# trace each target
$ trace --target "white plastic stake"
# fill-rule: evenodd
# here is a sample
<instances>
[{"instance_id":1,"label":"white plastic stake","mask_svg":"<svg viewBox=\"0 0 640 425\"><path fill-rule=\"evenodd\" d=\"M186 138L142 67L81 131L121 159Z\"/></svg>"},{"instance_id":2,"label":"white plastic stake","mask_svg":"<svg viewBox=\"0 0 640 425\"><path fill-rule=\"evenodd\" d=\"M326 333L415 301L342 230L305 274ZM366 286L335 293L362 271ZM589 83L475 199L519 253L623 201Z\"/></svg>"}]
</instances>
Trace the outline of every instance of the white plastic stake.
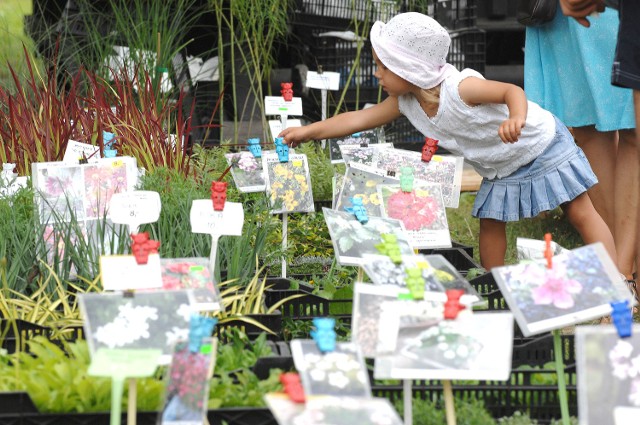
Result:
<instances>
[{"instance_id":1,"label":"white plastic stake","mask_svg":"<svg viewBox=\"0 0 640 425\"><path fill-rule=\"evenodd\" d=\"M403 380L403 388L404 410L404 425L413 425L412 412L412 381L407 379Z\"/></svg>"},{"instance_id":2,"label":"white plastic stake","mask_svg":"<svg viewBox=\"0 0 640 425\"><path fill-rule=\"evenodd\" d=\"M288 213L284 212L282 216L282 246L283 252L286 252L287 243L288 235ZM281 277L286 279L287 275L287 268L286 259L283 255L282 260L282 266Z\"/></svg>"}]
</instances>

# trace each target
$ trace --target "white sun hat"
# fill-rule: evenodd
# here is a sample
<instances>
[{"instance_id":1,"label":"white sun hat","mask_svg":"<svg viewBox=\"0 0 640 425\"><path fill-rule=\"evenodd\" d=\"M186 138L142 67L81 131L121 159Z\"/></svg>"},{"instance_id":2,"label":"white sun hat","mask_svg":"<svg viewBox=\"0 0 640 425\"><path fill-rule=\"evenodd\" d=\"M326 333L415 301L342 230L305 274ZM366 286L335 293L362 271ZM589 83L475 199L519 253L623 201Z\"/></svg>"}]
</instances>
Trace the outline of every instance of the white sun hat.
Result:
<instances>
[{"instance_id":1,"label":"white sun hat","mask_svg":"<svg viewBox=\"0 0 640 425\"><path fill-rule=\"evenodd\" d=\"M382 63L394 73L413 84L424 89L429 89L438 85L448 76L457 71L454 66L446 62L451 40L447 30L431 17L415 12L410 12L397 15L389 20L387 24L380 21L375 22L370 32L370 38L374 51Z\"/></svg>"}]
</instances>

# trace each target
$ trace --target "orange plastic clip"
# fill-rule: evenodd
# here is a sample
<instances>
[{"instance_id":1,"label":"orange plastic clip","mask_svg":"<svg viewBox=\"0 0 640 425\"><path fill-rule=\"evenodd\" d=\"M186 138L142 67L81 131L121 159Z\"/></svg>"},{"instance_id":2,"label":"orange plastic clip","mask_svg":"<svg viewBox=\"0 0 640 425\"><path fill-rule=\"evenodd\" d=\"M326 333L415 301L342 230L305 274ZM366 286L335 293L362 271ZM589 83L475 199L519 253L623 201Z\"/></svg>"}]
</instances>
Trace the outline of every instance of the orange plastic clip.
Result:
<instances>
[{"instance_id":1,"label":"orange plastic clip","mask_svg":"<svg viewBox=\"0 0 640 425\"><path fill-rule=\"evenodd\" d=\"M459 289L447 289L446 292L447 300L444 305L444 319L449 320L457 319L456 318L459 312L466 307L460 303L460 299L464 292L463 290Z\"/></svg>"},{"instance_id":2,"label":"orange plastic clip","mask_svg":"<svg viewBox=\"0 0 640 425\"><path fill-rule=\"evenodd\" d=\"M545 241L545 250L544 254L546 259L547 259L547 268L551 269L552 267L552 263L553 251L551 247L551 243L552 237L551 233L546 233L544 237Z\"/></svg>"},{"instance_id":3,"label":"orange plastic clip","mask_svg":"<svg viewBox=\"0 0 640 425\"><path fill-rule=\"evenodd\" d=\"M300 403L305 403L305 396L304 391L301 384L300 378L298 374L293 372L287 372L280 375L279 379L283 386L285 392L293 402Z\"/></svg>"}]
</instances>

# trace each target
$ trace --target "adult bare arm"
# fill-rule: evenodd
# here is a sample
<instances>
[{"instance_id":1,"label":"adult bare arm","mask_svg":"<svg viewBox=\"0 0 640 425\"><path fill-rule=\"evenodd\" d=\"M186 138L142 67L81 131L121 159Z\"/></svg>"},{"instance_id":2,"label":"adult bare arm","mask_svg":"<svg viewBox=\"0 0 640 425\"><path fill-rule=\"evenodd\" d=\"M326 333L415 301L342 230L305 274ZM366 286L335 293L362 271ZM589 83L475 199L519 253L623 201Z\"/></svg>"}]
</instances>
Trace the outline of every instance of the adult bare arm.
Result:
<instances>
[{"instance_id":1,"label":"adult bare arm","mask_svg":"<svg viewBox=\"0 0 640 425\"><path fill-rule=\"evenodd\" d=\"M388 123L400 117L397 98L393 97L389 97L382 102L372 107L356 111L345 112L325 120L316 122L302 127L290 127L281 131L278 137L283 137L286 144L293 147L305 142L312 140L317 140L347 136L359 131L375 128Z\"/></svg>"}]
</instances>

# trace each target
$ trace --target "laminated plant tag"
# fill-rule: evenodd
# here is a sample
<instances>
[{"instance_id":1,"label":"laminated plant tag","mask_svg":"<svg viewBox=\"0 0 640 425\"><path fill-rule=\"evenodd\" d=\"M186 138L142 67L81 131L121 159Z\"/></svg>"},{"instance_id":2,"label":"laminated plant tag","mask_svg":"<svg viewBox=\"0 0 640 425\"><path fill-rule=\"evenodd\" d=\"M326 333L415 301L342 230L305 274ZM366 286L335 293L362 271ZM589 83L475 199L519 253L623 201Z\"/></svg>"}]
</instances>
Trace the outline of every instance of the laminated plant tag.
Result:
<instances>
[{"instance_id":1,"label":"laminated plant tag","mask_svg":"<svg viewBox=\"0 0 640 425\"><path fill-rule=\"evenodd\" d=\"M244 193L261 192L265 191L266 185L262 166L262 162L260 158L255 158L251 152L246 151L235 153L229 153L225 154L228 165L231 165L231 173L235 184L238 190Z\"/></svg>"},{"instance_id":2,"label":"laminated plant tag","mask_svg":"<svg viewBox=\"0 0 640 425\"><path fill-rule=\"evenodd\" d=\"M384 143L384 131L379 127L378 129L367 130L348 136L341 138L329 139L329 152L331 163L336 164L345 162L340 149L340 145L348 145L352 146L355 145L363 147L373 144Z\"/></svg>"},{"instance_id":3,"label":"laminated plant tag","mask_svg":"<svg viewBox=\"0 0 640 425\"><path fill-rule=\"evenodd\" d=\"M195 258L175 258L169 259L165 258L161 259L162 275L162 288L166 290L184 289L188 289L192 290L194 299L193 309L200 311L213 311L220 310L221 306L221 295L213 279L213 274L210 268L210 262L209 258L194 257Z\"/></svg>"},{"instance_id":4,"label":"laminated plant tag","mask_svg":"<svg viewBox=\"0 0 640 425\"><path fill-rule=\"evenodd\" d=\"M552 257L552 268L548 269L546 261L530 262L507 266L493 268L492 272L498 286L525 337L599 318L611 312L610 302L628 300L632 305L636 302L620 276L615 265L607 253L602 243L594 243Z\"/></svg>"},{"instance_id":5,"label":"laminated plant tag","mask_svg":"<svg viewBox=\"0 0 640 425\"><path fill-rule=\"evenodd\" d=\"M129 225L131 233L137 233L137 227L143 224L156 222L159 218L161 207L161 200L158 192L152 191L132 191L117 193L112 196L110 201L109 212L114 223Z\"/></svg>"},{"instance_id":6,"label":"laminated plant tag","mask_svg":"<svg viewBox=\"0 0 640 425\"><path fill-rule=\"evenodd\" d=\"M364 146L360 144L343 144L339 145L340 152L343 160L346 164L355 163L360 163L366 165L371 165L377 151L381 149L393 149L393 143L379 143Z\"/></svg>"},{"instance_id":7,"label":"laminated plant tag","mask_svg":"<svg viewBox=\"0 0 640 425\"><path fill-rule=\"evenodd\" d=\"M377 185L382 184L395 184L399 183L399 174L392 173L388 174L384 171L364 164L354 163L350 163L346 168L343 181L336 205L336 210L344 210L344 208L353 206L351 198L356 197L362 199L362 203L369 217L373 216L382 217L382 201L376 189Z\"/></svg>"},{"instance_id":8,"label":"laminated plant tag","mask_svg":"<svg viewBox=\"0 0 640 425\"><path fill-rule=\"evenodd\" d=\"M310 88L318 89L331 90L339 90L340 74L337 72L325 72L319 73L315 71L308 71L306 77L306 86Z\"/></svg>"},{"instance_id":9,"label":"laminated plant tag","mask_svg":"<svg viewBox=\"0 0 640 425\"><path fill-rule=\"evenodd\" d=\"M97 146L72 140L69 140L63 158L63 163L70 164L79 164L79 161L86 158L89 163L96 163L100 159L99 146Z\"/></svg>"},{"instance_id":10,"label":"laminated plant tag","mask_svg":"<svg viewBox=\"0 0 640 425\"><path fill-rule=\"evenodd\" d=\"M159 254L149 254L147 264L138 264L133 255L123 255L101 256L100 261L101 282L104 290L123 290L121 291L142 289L161 288L162 286L161 263Z\"/></svg>"},{"instance_id":11,"label":"laminated plant tag","mask_svg":"<svg viewBox=\"0 0 640 425\"><path fill-rule=\"evenodd\" d=\"M267 186L267 192L271 208L270 212L274 214L300 212L314 212L314 206L310 174L308 165L307 156L303 154L289 154L289 162L280 162L277 156L271 155L263 155L263 167L265 171Z\"/></svg>"},{"instance_id":12,"label":"laminated plant tag","mask_svg":"<svg viewBox=\"0 0 640 425\"><path fill-rule=\"evenodd\" d=\"M131 294L117 292L111 293L87 293L79 294L79 305L82 316L86 340L92 355L102 348L115 349L157 349L161 351L160 364L169 364L174 344L178 341L188 338L192 313L193 295L190 290L174 290L172 291L144 291Z\"/></svg>"},{"instance_id":13,"label":"laminated plant tag","mask_svg":"<svg viewBox=\"0 0 640 425\"><path fill-rule=\"evenodd\" d=\"M381 202L382 216L401 220L405 228L414 248L447 248L452 246L444 202L440 184L415 180L411 192L404 192L399 184L386 184L377 186L377 192Z\"/></svg>"},{"instance_id":14,"label":"laminated plant tag","mask_svg":"<svg viewBox=\"0 0 640 425\"><path fill-rule=\"evenodd\" d=\"M285 101L282 96L265 96L265 115L274 115L301 116L303 115L302 100L300 97L293 97L291 101Z\"/></svg>"},{"instance_id":15,"label":"laminated plant tag","mask_svg":"<svg viewBox=\"0 0 640 425\"><path fill-rule=\"evenodd\" d=\"M324 353L320 351L315 340L292 340L291 345L291 350L295 366L299 373L304 390L305 396L322 395L328 395L362 397L371 397L371 391L367 371L359 348L354 342L337 342L334 351Z\"/></svg>"},{"instance_id":16,"label":"laminated plant tag","mask_svg":"<svg viewBox=\"0 0 640 425\"><path fill-rule=\"evenodd\" d=\"M278 135L283 129L282 126L282 122L279 120L269 120L268 122L272 139L273 142ZM298 119L287 119L286 124L286 128L295 127L302 127L302 122Z\"/></svg>"},{"instance_id":17,"label":"laminated plant tag","mask_svg":"<svg viewBox=\"0 0 640 425\"><path fill-rule=\"evenodd\" d=\"M518 261L531 260L545 260L546 241L527 238L517 237L516 242L517 255ZM554 256L569 251L553 241L551 241L551 248Z\"/></svg>"},{"instance_id":18,"label":"laminated plant tag","mask_svg":"<svg viewBox=\"0 0 640 425\"><path fill-rule=\"evenodd\" d=\"M392 234L396 236L401 255L412 255L414 251L402 223L398 220L380 217L370 217L366 224L359 223L354 214L343 211L323 208L323 215L328 227L338 264L360 266L364 264L364 254L380 254L377 245L383 242L382 234Z\"/></svg>"},{"instance_id":19,"label":"laminated plant tag","mask_svg":"<svg viewBox=\"0 0 640 425\"><path fill-rule=\"evenodd\" d=\"M374 372L375 379L419 379L474 380L508 380L511 373L511 366L513 335L513 315L509 313L472 313L468 310L461 311L455 320L444 320L442 310L436 315L437 310L424 310L415 315L412 307L420 305L414 301L396 301L383 303L381 321L389 326L379 328L378 343L378 354L375 361ZM392 330L392 324L397 325Z\"/></svg>"},{"instance_id":20,"label":"laminated plant tag","mask_svg":"<svg viewBox=\"0 0 640 425\"><path fill-rule=\"evenodd\" d=\"M640 362L640 324L633 324L631 332L631 336L627 338L620 338L614 326L578 326L575 333L578 410L581 425L599 425L603 424L622 425L636 425L640 416L640 374L637 373Z\"/></svg>"},{"instance_id":21,"label":"laminated plant tag","mask_svg":"<svg viewBox=\"0 0 640 425\"><path fill-rule=\"evenodd\" d=\"M440 184L444 201L446 207L451 208L458 208L462 181L462 177L464 161L462 157L447 155L434 155L430 162L423 162L421 158L421 153L400 149L386 149L377 151L375 157L370 166L389 172L396 172L399 176L400 172L400 168L408 166L413 168L414 179L428 182Z\"/></svg>"},{"instance_id":22,"label":"laminated plant tag","mask_svg":"<svg viewBox=\"0 0 640 425\"><path fill-rule=\"evenodd\" d=\"M266 403L279 425L323 425L327 424L336 425L353 425L357 424L378 425L403 425L402 420L388 399L375 397L366 398L360 397L332 396L312 396L307 398L305 403L296 403L290 400L286 394L278 393L267 393L264 398Z\"/></svg>"},{"instance_id":23,"label":"laminated plant tag","mask_svg":"<svg viewBox=\"0 0 640 425\"><path fill-rule=\"evenodd\" d=\"M373 285L360 282L356 282L354 288L354 300L352 318L352 341L356 343L360 348L364 357L369 358L375 357L376 353L376 346L380 321L381 305L386 301L391 301L396 300L403 289L397 286L387 285Z\"/></svg>"},{"instance_id":24,"label":"laminated plant tag","mask_svg":"<svg viewBox=\"0 0 640 425\"><path fill-rule=\"evenodd\" d=\"M217 339L208 338L203 340L203 344L198 351L190 351L188 342L181 341L176 344L166 378L167 384L164 406L161 412L159 424L164 425L201 425L205 423L207 412L207 403L209 395L209 385L217 351Z\"/></svg>"},{"instance_id":25,"label":"laminated plant tag","mask_svg":"<svg viewBox=\"0 0 640 425\"><path fill-rule=\"evenodd\" d=\"M92 376L131 378L139 378L152 376L155 372L158 366L162 351L158 349L135 349L101 348L92 355L91 362L87 373Z\"/></svg>"},{"instance_id":26,"label":"laminated plant tag","mask_svg":"<svg viewBox=\"0 0 640 425\"><path fill-rule=\"evenodd\" d=\"M241 203L225 202L223 211L215 211L211 200L203 199L205 200L193 200L190 215L191 225L193 233L200 233L221 236L225 235L232 236L241 236L244 222L244 211Z\"/></svg>"}]
</instances>

